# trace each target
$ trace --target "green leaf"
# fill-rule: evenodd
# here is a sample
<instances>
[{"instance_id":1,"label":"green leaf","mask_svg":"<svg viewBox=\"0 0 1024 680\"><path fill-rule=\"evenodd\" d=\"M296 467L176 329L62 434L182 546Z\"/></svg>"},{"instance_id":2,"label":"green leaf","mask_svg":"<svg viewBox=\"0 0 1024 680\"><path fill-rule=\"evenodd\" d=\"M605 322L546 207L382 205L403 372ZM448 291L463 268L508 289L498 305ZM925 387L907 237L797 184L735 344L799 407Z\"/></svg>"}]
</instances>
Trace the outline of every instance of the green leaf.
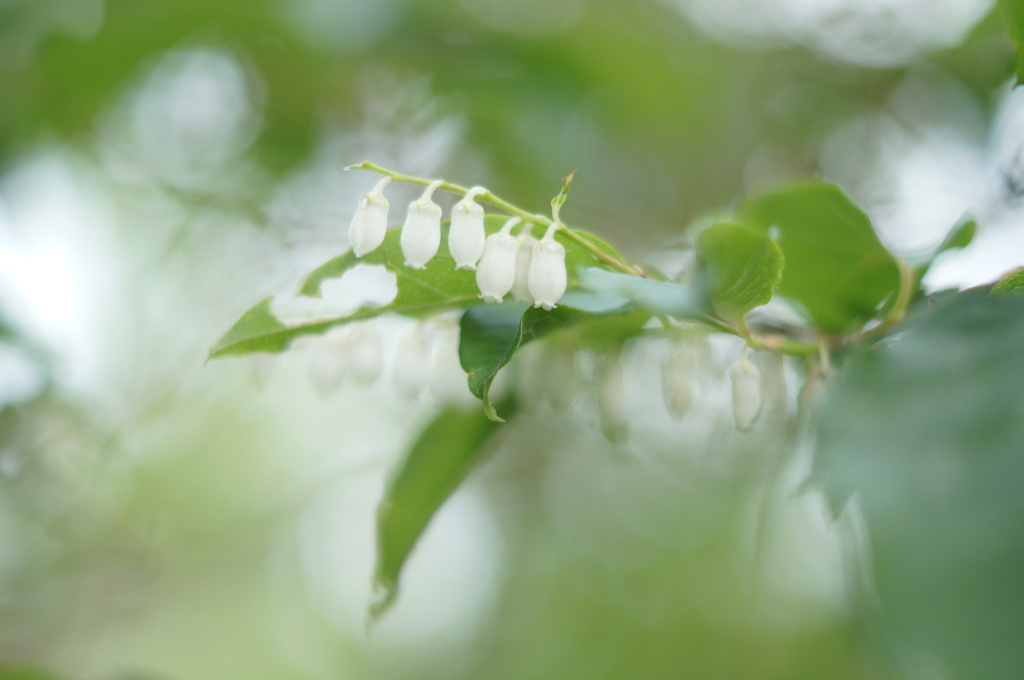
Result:
<instances>
[{"instance_id":1,"label":"green leaf","mask_svg":"<svg viewBox=\"0 0 1024 680\"><path fill-rule=\"evenodd\" d=\"M4 668L0 669L0 680L57 680L57 676L37 668L18 667L12 668Z\"/></svg>"},{"instance_id":2,"label":"green leaf","mask_svg":"<svg viewBox=\"0 0 1024 680\"><path fill-rule=\"evenodd\" d=\"M222 356L241 355L257 352L280 352L290 339L284 333L288 327L274 316L271 310L271 300L269 296L244 313L235 324L213 347L210 352L210 358L217 358Z\"/></svg>"},{"instance_id":3,"label":"green leaf","mask_svg":"<svg viewBox=\"0 0 1024 680\"><path fill-rule=\"evenodd\" d=\"M999 0L999 6L1008 32L1016 53L1015 65L1018 85L1024 78L1024 30L1024 3L1019 0Z\"/></svg>"},{"instance_id":4,"label":"green leaf","mask_svg":"<svg viewBox=\"0 0 1024 680\"><path fill-rule=\"evenodd\" d=\"M626 263L626 258L614 247L599 237L585 231L574 229L572 231L578 236L584 240L598 247L599 249L623 263ZM586 266L593 266L591 263Z\"/></svg>"},{"instance_id":5,"label":"green leaf","mask_svg":"<svg viewBox=\"0 0 1024 680\"><path fill-rule=\"evenodd\" d=\"M496 422L503 422L490 399L489 391L496 374L511 361L522 345L559 329L608 316L627 315L633 307L629 300L619 297L567 293L556 308L549 311L531 307L526 303L508 303L475 307L466 311L461 319L459 353L461 365L467 374L469 390L482 401L486 417ZM639 321L640 327L646 321L645 317Z\"/></svg>"},{"instance_id":6,"label":"green leaf","mask_svg":"<svg viewBox=\"0 0 1024 680\"><path fill-rule=\"evenodd\" d=\"M377 512L377 561L373 583L380 596L370 607L371 620L379 618L393 603L397 596L400 573L411 552L436 512L458 487L488 450L488 444L498 425L489 420L476 408L464 409L448 406L422 432L391 478Z\"/></svg>"},{"instance_id":7,"label":"green leaf","mask_svg":"<svg viewBox=\"0 0 1024 680\"><path fill-rule=\"evenodd\" d=\"M1015 297L1024 296L1024 267L1016 269L1008 274L1003 278L992 288L991 294L1001 296L1013 296Z\"/></svg>"},{"instance_id":8,"label":"green leaf","mask_svg":"<svg viewBox=\"0 0 1024 680\"><path fill-rule=\"evenodd\" d=\"M924 295L921 283L930 270L938 256L951 250L962 249L966 247L972 242L976 232L976 222L971 218L965 217L952 228L938 248L931 255L927 260L917 265L913 271L915 291L913 297L915 301L921 299Z\"/></svg>"},{"instance_id":9,"label":"green leaf","mask_svg":"<svg viewBox=\"0 0 1024 680\"><path fill-rule=\"evenodd\" d=\"M579 271L579 284L582 289L609 299L616 297L624 301L631 301L655 313L666 314L683 319L701 321L713 312L705 296L688 287L675 283L655 280L597 268L589 268Z\"/></svg>"},{"instance_id":10,"label":"green leaf","mask_svg":"<svg viewBox=\"0 0 1024 680\"><path fill-rule=\"evenodd\" d=\"M315 297L320 295L323 282L340 276L357 265L381 265L396 274L398 293L391 305L429 304L453 299L476 300L479 292L476 286L474 271L457 269L447 249L447 234L450 223L446 221L442 226L442 246L424 270L416 270L405 266L400 241L401 229L388 230L382 246L358 259L353 252L349 251L316 269L306 278L299 291L300 295ZM497 231L506 220L501 216L491 216L485 217L485 227L489 233Z\"/></svg>"},{"instance_id":11,"label":"green leaf","mask_svg":"<svg viewBox=\"0 0 1024 680\"><path fill-rule=\"evenodd\" d=\"M1024 572L1024 535L1019 528L1024 512L1024 413L1020 378L1024 371L1024 298L991 296L982 288L949 297L908 320L899 336L885 348L867 347L852 354L832 386L820 415L815 473L836 505L856 494L871 543L872 577L881 606L856 608L871 619L867 627L889 637L887 648L909 647L915 658L932 658L949 678L1007 678L1019 676L1024 660L1019 631L1024 630L1024 610L1020 606L1020 574Z\"/></svg>"},{"instance_id":12,"label":"green leaf","mask_svg":"<svg viewBox=\"0 0 1024 680\"><path fill-rule=\"evenodd\" d=\"M561 207L565 202L571 189L572 182L576 172L574 169L570 174L563 178L562 187L560 192L551 202L553 214L557 220Z\"/></svg>"},{"instance_id":13,"label":"green leaf","mask_svg":"<svg viewBox=\"0 0 1024 680\"><path fill-rule=\"evenodd\" d=\"M936 255L946 252L950 250L966 248L973 240L976 233L977 224L972 218L965 218L950 230L950 231L937 250Z\"/></svg>"},{"instance_id":14,"label":"green leaf","mask_svg":"<svg viewBox=\"0 0 1024 680\"><path fill-rule=\"evenodd\" d=\"M400 230L389 230L381 247L361 258L349 251L317 268L306 279L300 288L300 296L319 297L323 281L339 277L357 265L380 265L396 274L397 294L391 304L380 306L364 306L349 315L289 325L283 323L273 315L269 299L262 301L247 312L211 349L210 358L221 358L261 352L276 353L285 350L291 341L303 335L321 334L337 326L390 313L415 318L423 318L447 311L467 308L482 304L473 271L456 269L447 249L447 221L443 226L443 246L424 270L414 270L405 266L400 244ZM597 258L578 244L559 234L555 236L566 249L566 259L569 287L578 285L577 269L598 266ZM485 218L485 227L490 234L496 231L508 220L507 216L490 215ZM597 239L583 232L576 232L592 239Z\"/></svg>"},{"instance_id":15,"label":"green leaf","mask_svg":"<svg viewBox=\"0 0 1024 680\"><path fill-rule=\"evenodd\" d=\"M740 318L754 308L770 301L782 277L783 265L783 254L777 243L767 236L740 225L720 223L701 231L697 243L697 250L701 258L703 282L712 301Z\"/></svg>"},{"instance_id":16,"label":"green leaf","mask_svg":"<svg viewBox=\"0 0 1024 680\"><path fill-rule=\"evenodd\" d=\"M741 208L740 213L743 223L765 234L777 229L778 242L785 259L785 268L778 289L781 294L801 304L818 327L826 332L846 333L857 329L877 315L882 302L893 299L900 285L900 276L896 261L880 242L867 215L856 206L835 186L817 182L812 182L751 198Z\"/></svg>"},{"instance_id":17,"label":"green leaf","mask_svg":"<svg viewBox=\"0 0 1024 680\"><path fill-rule=\"evenodd\" d=\"M446 249L433 258L424 270L415 270L405 266L400 244L400 230L390 230L379 248L359 259L350 251L321 266L309 275L300 290L300 295L319 296L323 281L340 276L357 265L382 265L396 274L397 292L391 303L381 306L364 306L345 316L289 325L284 324L274 316L270 308L270 299L264 300L247 312L211 349L210 358L220 358L262 352L276 353L284 350L292 340L303 335L320 334L338 326L390 313L419 318L480 303L474 272L456 269Z\"/></svg>"}]
</instances>

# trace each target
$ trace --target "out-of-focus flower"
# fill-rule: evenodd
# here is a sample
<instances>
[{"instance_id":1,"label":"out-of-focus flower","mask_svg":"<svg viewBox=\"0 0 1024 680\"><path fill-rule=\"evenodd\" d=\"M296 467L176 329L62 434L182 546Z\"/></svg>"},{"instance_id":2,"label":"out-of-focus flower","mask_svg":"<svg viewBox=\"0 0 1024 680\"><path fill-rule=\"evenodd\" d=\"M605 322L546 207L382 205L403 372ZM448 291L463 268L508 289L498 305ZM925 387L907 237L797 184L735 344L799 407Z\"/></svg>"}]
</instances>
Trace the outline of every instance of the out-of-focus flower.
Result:
<instances>
[{"instance_id":1,"label":"out-of-focus flower","mask_svg":"<svg viewBox=\"0 0 1024 680\"><path fill-rule=\"evenodd\" d=\"M561 346L549 349L544 358L543 365L543 393L546 394L553 408L557 411L566 411L570 409L580 392L581 388L581 379L577 364L576 353L572 347Z\"/></svg>"},{"instance_id":2,"label":"out-of-focus flower","mask_svg":"<svg viewBox=\"0 0 1024 680\"><path fill-rule=\"evenodd\" d=\"M372 323L362 323L354 327L349 340L348 349L348 362L349 372L355 382L362 386L368 386L376 382L381 373L383 359L380 333Z\"/></svg>"},{"instance_id":3,"label":"out-of-focus flower","mask_svg":"<svg viewBox=\"0 0 1024 680\"><path fill-rule=\"evenodd\" d=\"M313 386L318 395L325 397L337 390L344 381L345 376L349 369L349 359L350 337L347 328L343 328L323 338L310 365L310 379Z\"/></svg>"},{"instance_id":4,"label":"out-of-focus flower","mask_svg":"<svg viewBox=\"0 0 1024 680\"><path fill-rule=\"evenodd\" d=\"M427 386L432 365L432 345L422 324L418 324L415 328L406 333L398 342L392 373L393 383L399 396L411 400L419 396Z\"/></svg>"},{"instance_id":5,"label":"out-of-focus flower","mask_svg":"<svg viewBox=\"0 0 1024 680\"><path fill-rule=\"evenodd\" d=\"M615 355L609 355L601 363L598 369L596 399L601 421L606 431L614 431L622 428L625 424L625 383L622 364L619 357Z\"/></svg>"},{"instance_id":6,"label":"out-of-focus flower","mask_svg":"<svg viewBox=\"0 0 1024 680\"><path fill-rule=\"evenodd\" d=\"M729 370L729 376L732 384L733 414L736 428L741 431L747 431L751 429L760 414L761 408L761 378L759 369L748 360L745 353Z\"/></svg>"},{"instance_id":7,"label":"out-of-focus flower","mask_svg":"<svg viewBox=\"0 0 1024 680\"><path fill-rule=\"evenodd\" d=\"M663 392L666 406L673 417L678 419L684 416L691 406L693 396L692 377L692 358L691 349L688 343L684 341L678 341L675 345L663 368L662 374Z\"/></svg>"}]
</instances>

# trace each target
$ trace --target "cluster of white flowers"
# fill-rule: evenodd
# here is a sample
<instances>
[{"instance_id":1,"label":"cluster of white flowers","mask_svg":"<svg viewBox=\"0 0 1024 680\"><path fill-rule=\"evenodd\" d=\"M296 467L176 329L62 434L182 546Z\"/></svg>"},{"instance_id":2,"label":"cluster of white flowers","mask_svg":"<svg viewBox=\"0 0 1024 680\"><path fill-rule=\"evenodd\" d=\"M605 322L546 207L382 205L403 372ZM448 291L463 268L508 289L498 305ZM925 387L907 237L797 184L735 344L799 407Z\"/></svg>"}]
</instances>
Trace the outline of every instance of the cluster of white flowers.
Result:
<instances>
[{"instance_id":1,"label":"cluster of white flowers","mask_svg":"<svg viewBox=\"0 0 1024 680\"><path fill-rule=\"evenodd\" d=\"M785 400L785 390L782 374L783 368L780 355L768 355L771 359L760 358L769 362L769 374L763 377L761 370L747 358L747 350L745 347L742 355L727 371L730 381L733 419L736 428L743 432L751 430L761 414L764 403L782 406ZM710 359L707 355L710 350L705 344L679 340L674 346L662 368L662 379L664 400L669 413L676 419L682 418L693 405L695 373L699 364ZM705 355L699 361L697 355Z\"/></svg>"},{"instance_id":2,"label":"cluster of white flowers","mask_svg":"<svg viewBox=\"0 0 1024 680\"><path fill-rule=\"evenodd\" d=\"M338 329L323 339L311 366L310 376L314 387L322 396L335 391L347 378L360 387L367 387L376 382L382 371L384 359L382 349L380 332L373 323L360 323L348 328Z\"/></svg>"},{"instance_id":3,"label":"cluster of white flowers","mask_svg":"<svg viewBox=\"0 0 1024 680\"><path fill-rule=\"evenodd\" d=\"M478 186L468 190L453 207L447 245L456 269L473 270L482 301L499 304L510 294L516 301L531 301L535 307L552 310L566 290L567 280L565 248L554 239L559 227L557 213L540 240L532 235L534 225L517 216L509 218L498 231L488 236L485 227L485 211L476 199L489 196L487 189ZM433 199L434 193L446 183L442 180L430 181L420 197L410 203L399 238L405 266L422 271L437 254L442 238L442 209ZM393 179L386 175L361 200L350 227L350 239L355 256L362 257L382 245L388 228L389 202L382 193ZM693 342L677 342L662 369L662 385L666 408L674 418L682 418L692 406L695 361ZM766 397L761 373L745 354L727 371L731 382L733 420L738 430L749 431L759 417ZM607 357L596 366L596 402L604 424L614 427L624 422L625 400L623 369L617 357ZM403 337L399 344L396 390L406 398L413 398L423 390L422 366L426 364L431 350L421 328ZM536 382L549 386L543 390L556 408L568 409L580 389L571 349L547 364ZM379 372L380 358L365 356L351 363L354 381L365 384L374 380ZM354 342L370 353L379 352L379 342Z\"/></svg>"},{"instance_id":4,"label":"cluster of white flowers","mask_svg":"<svg viewBox=\"0 0 1024 680\"><path fill-rule=\"evenodd\" d=\"M526 223L516 237L511 234L512 229L523 221L518 217L511 218L496 234L486 236L483 209L475 200L488 191L481 187L474 187L452 208L448 247L457 269L475 270L480 296L485 302L498 303L510 292L517 301L533 301L535 307L553 309L566 290L567 278L564 247L553 238L559 226L552 223L543 238L538 240L532 236L532 224ZM428 185L420 198L410 203L401 233L400 243L407 267L423 270L436 254L440 246L442 210L432 199L433 193L445 183L436 179ZM392 179L384 176L373 190L362 197L350 227L350 240L355 255L360 258L382 245L387 229L389 203L382 192Z\"/></svg>"}]
</instances>

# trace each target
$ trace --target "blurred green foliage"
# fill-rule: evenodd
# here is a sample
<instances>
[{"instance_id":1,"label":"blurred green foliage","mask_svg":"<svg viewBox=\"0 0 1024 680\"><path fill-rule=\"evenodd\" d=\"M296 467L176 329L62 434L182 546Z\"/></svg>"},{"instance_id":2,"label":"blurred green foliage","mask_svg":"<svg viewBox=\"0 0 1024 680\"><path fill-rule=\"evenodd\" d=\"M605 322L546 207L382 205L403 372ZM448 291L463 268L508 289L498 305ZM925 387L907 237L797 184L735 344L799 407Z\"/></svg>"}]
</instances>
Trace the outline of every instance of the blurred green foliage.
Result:
<instances>
[{"instance_id":1,"label":"blurred green foliage","mask_svg":"<svg viewBox=\"0 0 1024 680\"><path fill-rule=\"evenodd\" d=\"M1024 662L1018 639L1024 623L1020 602L1024 596L1018 576L1024 568L1024 546L1017 528L1024 511L1018 488L1024 476L1024 423L1019 376L1024 369L1024 305L1019 299L990 295L987 290L974 290L950 297L906 324L904 334L884 351L860 351L845 365L822 412L816 473L838 504L856 495L871 537L872 589L864 598L872 638L905 675L937 673L950 677L1013 678Z\"/></svg>"},{"instance_id":2,"label":"blurred green foliage","mask_svg":"<svg viewBox=\"0 0 1024 680\"><path fill-rule=\"evenodd\" d=\"M1020 41L1020 3L1008 1L977 24L961 44L908 65L874 69L845 64L788 44L747 48L708 37L663 2L588 1L575 24L531 35L482 23L462 2L391 0L366 19L367 4L222 0L25 0L0 4L0 172L10 172L42 149L67 149L121 219L110 234L124 270L113 299L93 298L87 314L103 320L112 307L133 309L131 323L112 325L107 356L123 370L97 395L56 381L28 401L0 406L0 679L46 678L39 666L68 678L752 678L1015 678L1020 666L1020 450L1021 311L1019 302L978 292L922 305L903 331L844 358L824 407L816 475L837 504L857 496L871 541L822 524L819 496L805 490L800 459L810 445L805 411L769 410L756 437L737 436L720 413L700 408L683 424L665 425L646 394L628 445L603 440L589 410L520 405L524 417L497 436L476 407L426 413L376 394L320 403L303 391L306 365L284 362L270 390L255 391L247 365L199 367L206 347L227 319L264 294L270 265L237 244L266 238L280 252L318 233L310 225L276 218L267 197L372 153L410 159L456 181L479 182L531 209L544 209L565 173L579 169L563 218L617 243L630 259L695 243L693 224L714 223L731 206L769 235L776 226L785 263L780 289L828 331L849 332L874 315L898 286L895 264L858 208L825 184L780 190L781 184L816 177L825 140L848 121L887 111L892 93L918 68L937 68L955 80L991 125L999 89L1015 70L1006 28ZM446 626L382 629L367 640L314 575L350 577L362 539L340 543L344 566L311 567L352 518L331 509L329 530L301 537L330 488L359 475L323 464L320 456L358 467L369 450L378 466L411 439L411 461L393 481L392 498L419 508L404 522L385 523L383 585L392 585L418 535L458 480L487 500L502 547L493 603L481 603L466 644L451 643ZM239 64L256 130L226 166L188 181L166 180L151 148L128 181L108 149L138 133L126 111L165 58L194 48L221 52ZM584 269L581 295L693 318L711 312L688 286ZM625 344L650 317L646 310L599 319L593 309L559 329L569 345ZM526 333L518 315L508 323L483 323L474 332L502 331L491 354L468 360L492 379ZM814 247L821 211L838 213L851 239L838 253ZM260 303L223 354L253 350L252 337L277 332ZM398 132L452 120L455 143L435 159L426 140ZM0 340L35 347L35 340L3 309ZM713 357L706 358L700 390L710 402L725 377ZM432 482L430 496L403 498L404 474ZM874 558L868 570L836 557L851 545ZM60 375L62 359L40 349L34 360ZM470 476L469 464L492 447L501 455ZM420 620L442 620L451 602L436 602ZM947 245L966 247L974 231L964 227ZM351 265L343 256L315 284ZM464 276L448 292L473 288ZM433 465L440 450L449 474Z\"/></svg>"}]
</instances>

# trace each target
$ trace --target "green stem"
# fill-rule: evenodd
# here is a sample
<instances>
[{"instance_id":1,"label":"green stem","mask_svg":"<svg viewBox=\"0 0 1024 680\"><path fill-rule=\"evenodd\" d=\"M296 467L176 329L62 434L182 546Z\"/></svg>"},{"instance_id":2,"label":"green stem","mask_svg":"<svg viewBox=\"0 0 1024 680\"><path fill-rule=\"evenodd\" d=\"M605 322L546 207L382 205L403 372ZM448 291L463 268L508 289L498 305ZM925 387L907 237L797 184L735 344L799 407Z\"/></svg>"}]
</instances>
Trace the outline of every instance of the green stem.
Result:
<instances>
[{"instance_id":1,"label":"green stem","mask_svg":"<svg viewBox=\"0 0 1024 680\"><path fill-rule=\"evenodd\" d=\"M818 354L820 348L817 344L793 339L777 335L766 335L762 336L752 335L748 338L748 342L753 349L758 350L765 349L793 356L812 356Z\"/></svg>"},{"instance_id":2,"label":"green stem","mask_svg":"<svg viewBox=\"0 0 1024 680\"><path fill-rule=\"evenodd\" d=\"M900 287L895 301L892 308L886 316L883 324L890 325L902 319L905 314L913 293L915 275L912 267L907 263L902 260L897 260L900 278Z\"/></svg>"},{"instance_id":3,"label":"green stem","mask_svg":"<svg viewBox=\"0 0 1024 680\"><path fill-rule=\"evenodd\" d=\"M577 234L574 230L559 222L558 227L565 237L572 241L591 254L599 261L612 268L627 274L646 277L641 269L624 263ZM497 196L491 192L476 195L476 199L494 206L510 214L546 228L555 222L541 214L532 214ZM398 173L366 160L361 163L347 167L346 170L358 169L371 171L390 177L393 181L425 186L436 180ZM439 188L463 195L467 194L470 189L443 180Z\"/></svg>"}]
</instances>

